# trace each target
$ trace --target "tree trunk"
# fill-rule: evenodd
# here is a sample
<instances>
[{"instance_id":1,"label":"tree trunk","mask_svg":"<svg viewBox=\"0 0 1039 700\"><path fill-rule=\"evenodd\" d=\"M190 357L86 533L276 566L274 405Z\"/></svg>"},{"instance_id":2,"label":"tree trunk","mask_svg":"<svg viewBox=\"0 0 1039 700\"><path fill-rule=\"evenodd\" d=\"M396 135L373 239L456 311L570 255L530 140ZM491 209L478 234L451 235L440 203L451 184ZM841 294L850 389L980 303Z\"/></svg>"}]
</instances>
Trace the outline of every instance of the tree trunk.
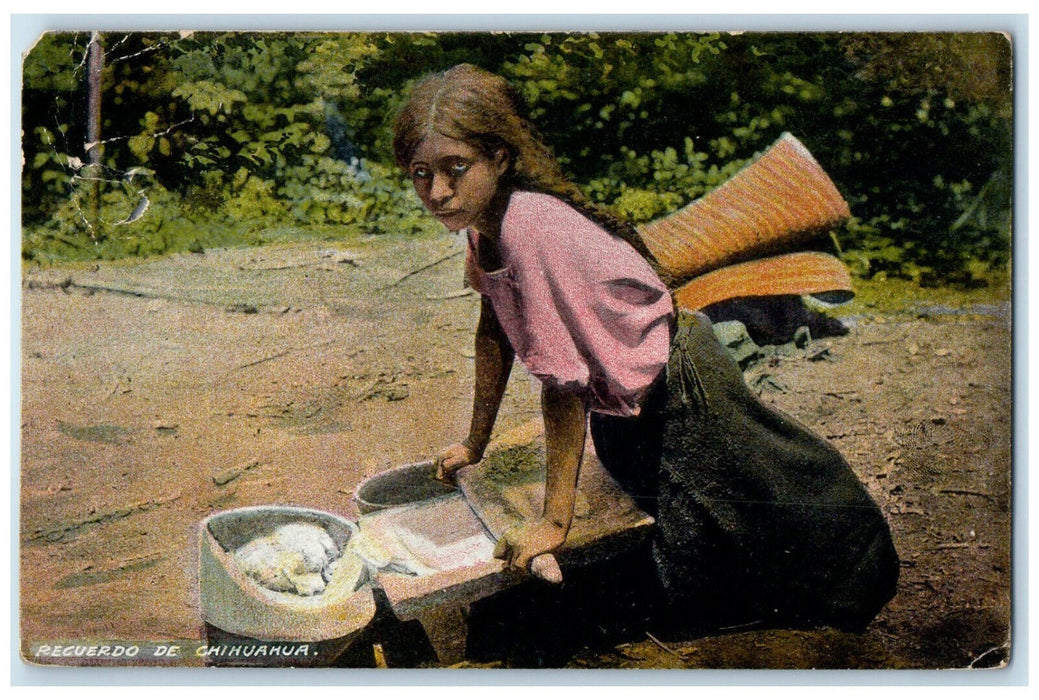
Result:
<instances>
[{"instance_id":1,"label":"tree trunk","mask_svg":"<svg viewBox=\"0 0 1039 700\"><path fill-rule=\"evenodd\" d=\"M88 104L86 149L88 164L88 177L91 183L90 214L91 237L96 239L100 230L100 201L102 172L101 165L101 84L104 61L103 47L100 33L95 31L92 35L88 50L88 69L87 76Z\"/></svg>"}]
</instances>

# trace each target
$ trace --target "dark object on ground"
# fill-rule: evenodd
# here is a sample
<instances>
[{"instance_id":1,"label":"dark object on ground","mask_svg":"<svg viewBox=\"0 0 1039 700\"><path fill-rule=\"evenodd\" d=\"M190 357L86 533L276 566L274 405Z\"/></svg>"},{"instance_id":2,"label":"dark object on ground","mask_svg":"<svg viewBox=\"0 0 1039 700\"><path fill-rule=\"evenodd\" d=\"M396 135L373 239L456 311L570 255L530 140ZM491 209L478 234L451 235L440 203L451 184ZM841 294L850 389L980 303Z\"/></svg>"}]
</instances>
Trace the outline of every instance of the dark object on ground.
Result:
<instances>
[{"instance_id":1,"label":"dark object on ground","mask_svg":"<svg viewBox=\"0 0 1039 700\"><path fill-rule=\"evenodd\" d=\"M742 321L756 345L781 345L792 341L798 328L807 327L813 339L846 335L849 329L839 320L807 307L799 296L772 296L768 297L750 297L723 301L708 307L703 311L713 323L735 320Z\"/></svg>"}]
</instances>

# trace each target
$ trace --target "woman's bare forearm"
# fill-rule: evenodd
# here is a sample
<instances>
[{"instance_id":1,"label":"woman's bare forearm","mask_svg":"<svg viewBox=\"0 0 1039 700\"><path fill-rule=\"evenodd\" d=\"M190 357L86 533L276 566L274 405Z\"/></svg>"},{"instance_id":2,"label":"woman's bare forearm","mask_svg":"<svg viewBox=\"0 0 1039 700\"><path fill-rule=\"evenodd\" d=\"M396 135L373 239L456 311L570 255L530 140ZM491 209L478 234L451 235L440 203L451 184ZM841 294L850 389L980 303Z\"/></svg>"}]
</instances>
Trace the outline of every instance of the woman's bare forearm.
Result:
<instances>
[{"instance_id":1,"label":"woman's bare forearm","mask_svg":"<svg viewBox=\"0 0 1039 700\"><path fill-rule=\"evenodd\" d=\"M577 481L585 443L586 427L586 407L584 399L577 394L545 385L542 390L542 409L545 427L547 475L544 508L544 518L561 529L564 536L569 529L573 518Z\"/></svg>"},{"instance_id":2,"label":"woman's bare forearm","mask_svg":"<svg viewBox=\"0 0 1039 700\"><path fill-rule=\"evenodd\" d=\"M475 368L474 399L470 431L465 443L477 458L481 457L489 441L514 360L514 352L488 301L483 298L475 339Z\"/></svg>"}]
</instances>

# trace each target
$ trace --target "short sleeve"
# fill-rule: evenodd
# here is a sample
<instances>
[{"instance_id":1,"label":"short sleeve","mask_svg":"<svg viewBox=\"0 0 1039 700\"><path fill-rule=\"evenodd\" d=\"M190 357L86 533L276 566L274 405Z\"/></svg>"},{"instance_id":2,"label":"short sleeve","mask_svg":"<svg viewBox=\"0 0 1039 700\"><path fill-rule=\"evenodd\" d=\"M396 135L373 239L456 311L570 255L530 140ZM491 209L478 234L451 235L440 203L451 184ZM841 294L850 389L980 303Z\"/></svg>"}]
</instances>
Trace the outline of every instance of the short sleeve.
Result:
<instances>
[{"instance_id":1,"label":"short sleeve","mask_svg":"<svg viewBox=\"0 0 1039 700\"><path fill-rule=\"evenodd\" d=\"M523 365L543 382L586 394L593 410L620 415L631 415L638 412L638 401L667 362L673 307L669 292L642 257L629 244L607 232L563 202L543 194L516 193L506 213L499 243L508 275L490 296L501 323Z\"/></svg>"}]
</instances>

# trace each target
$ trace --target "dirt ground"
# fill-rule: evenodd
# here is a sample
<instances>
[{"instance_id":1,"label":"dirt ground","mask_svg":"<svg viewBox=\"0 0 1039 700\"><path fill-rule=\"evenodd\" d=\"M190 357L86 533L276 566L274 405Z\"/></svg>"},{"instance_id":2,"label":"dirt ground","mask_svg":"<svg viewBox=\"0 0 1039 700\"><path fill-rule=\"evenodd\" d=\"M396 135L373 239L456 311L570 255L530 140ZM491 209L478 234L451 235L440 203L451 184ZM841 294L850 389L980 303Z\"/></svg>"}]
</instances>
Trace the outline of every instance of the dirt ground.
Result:
<instances>
[{"instance_id":1,"label":"dirt ground","mask_svg":"<svg viewBox=\"0 0 1039 700\"><path fill-rule=\"evenodd\" d=\"M216 251L129 263L24 270L23 282L20 533L20 615L23 655L36 645L72 640L199 640L198 523L215 510L272 503L308 506L357 517L350 493L359 480L390 466L417 461L466 434L473 368L472 339L479 299L462 288L462 247L450 239L371 238ZM756 630L666 642L642 633L611 647L579 649L564 665L588 668L953 668L998 666L1009 659L1011 598L1011 318L1009 301L961 308L907 305L898 311L847 316L848 336L814 340L803 354L775 359L746 372L763 397L796 417L839 447L888 517L903 564L898 593L863 635L821 630ZM519 369L514 373L497 428L503 432L539 417L537 386Z\"/></svg>"}]
</instances>

